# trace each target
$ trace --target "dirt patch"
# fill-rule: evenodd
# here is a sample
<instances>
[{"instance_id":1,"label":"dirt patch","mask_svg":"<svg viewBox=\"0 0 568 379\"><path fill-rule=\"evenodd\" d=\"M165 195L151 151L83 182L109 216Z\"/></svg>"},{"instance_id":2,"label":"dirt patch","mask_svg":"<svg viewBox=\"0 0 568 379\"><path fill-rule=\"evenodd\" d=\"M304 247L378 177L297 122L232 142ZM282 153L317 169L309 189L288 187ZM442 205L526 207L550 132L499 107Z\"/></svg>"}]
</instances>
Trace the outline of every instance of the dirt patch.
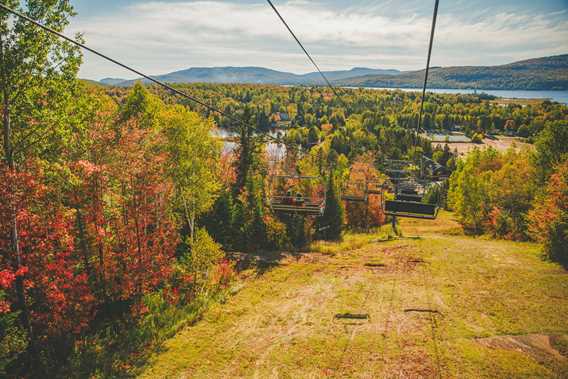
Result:
<instances>
[{"instance_id":1,"label":"dirt patch","mask_svg":"<svg viewBox=\"0 0 568 379\"><path fill-rule=\"evenodd\" d=\"M382 376L383 377L396 378L430 378L441 377L441 374L431 356L427 353L425 349L416 347L405 347L405 349L397 356L395 361L388 361L386 365L386 369Z\"/></svg>"},{"instance_id":2,"label":"dirt patch","mask_svg":"<svg viewBox=\"0 0 568 379\"><path fill-rule=\"evenodd\" d=\"M432 143L433 147L438 146L442 148L447 144L451 151L457 150L459 155L466 155L475 149L486 149L490 147L500 151L505 151L512 147L518 150L531 147L531 145L524 142L517 138L513 137L500 136L496 139L484 138L482 144L469 143L465 142L453 142L449 143L443 142Z\"/></svg>"},{"instance_id":3,"label":"dirt patch","mask_svg":"<svg viewBox=\"0 0 568 379\"><path fill-rule=\"evenodd\" d=\"M476 339L478 343L489 348L511 350L521 352L529 355L538 361L551 357L558 361L568 361L568 357L564 355L566 351L562 352L557 350L558 342L562 339L567 342L566 336L554 336L542 334L526 334L528 335L510 336L500 336Z\"/></svg>"},{"instance_id":4,"label":"dirt patch","mask_svg":"<svg viewBox=\"0 0 568 379\"><path fill-rule=\"evenodd\" d=\"M386 270L391 273L397 272L398 273L408 273L416 270L417 266L425 264L425 261L420 258L402 254L393 256L389 261L386 262Z\"/></svg>"},{"instance_id":5,"label":"dirt patch","mask_svg":"<svg viewBox=\"0 0 568 379\"><path fill-rule=\"evenodd\" d=\"M378 252L385 255L392 255L397 254L402 250L404 250L408 248L408 247L404 245L401 245L397 246L381 248Z\"/></svg>"}]
</instances>

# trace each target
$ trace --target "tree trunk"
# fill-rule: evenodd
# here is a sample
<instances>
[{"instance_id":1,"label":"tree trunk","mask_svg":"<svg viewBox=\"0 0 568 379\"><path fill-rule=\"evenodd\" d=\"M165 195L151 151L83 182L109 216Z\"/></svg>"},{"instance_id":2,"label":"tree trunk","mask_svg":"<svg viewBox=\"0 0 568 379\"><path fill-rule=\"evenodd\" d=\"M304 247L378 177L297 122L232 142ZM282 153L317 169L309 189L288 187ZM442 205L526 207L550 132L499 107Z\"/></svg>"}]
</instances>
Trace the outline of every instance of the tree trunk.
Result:
<instances>
[{"instance_id":1,"label":"tree trunk","mask_svg":"<svg viewBox=\"0 0 568 379\"><path fill-rule=\"evenodd\" d=\"M194 238L194 218L192 214L190 217L190 214L185 197L182 196L183 200L184 208L184 213L189 231L190 241L193 242Z\"/></svg>"}]
</instances>

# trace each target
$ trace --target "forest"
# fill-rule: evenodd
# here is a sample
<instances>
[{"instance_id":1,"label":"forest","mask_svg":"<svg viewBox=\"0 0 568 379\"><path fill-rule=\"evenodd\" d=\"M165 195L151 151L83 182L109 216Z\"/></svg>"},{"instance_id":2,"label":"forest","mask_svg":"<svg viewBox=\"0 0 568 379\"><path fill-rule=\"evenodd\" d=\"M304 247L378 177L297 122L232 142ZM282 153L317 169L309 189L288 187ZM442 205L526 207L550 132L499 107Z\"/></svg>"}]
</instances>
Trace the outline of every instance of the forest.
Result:
<instances>
[{"instance_id":1,"label":"forest","mask_svg":"<svg viewBox=\"0 0 568 379\"><path fill-rule=\"evenodd\" d=\"M462 158L447 148L435 148L417 129L421 96L417 93L343 88L337 96L324 87L298 87L196 84L175 86L223 111L217 113L156 86L137 84L131 88L103 86L77 79L83 56L77 48L0 11L0 92L3 134L0 186L0 375L19 377L114 377L153 347L199 317L211 302L221 302L230 296L231 284L240 272L234 252L265 254L276 251L305 250L315 241L340 241L347 231L372 231L390 222L382 203L395 195L388 188L388 160L407 160L419 166L423 156L437 163L447 175L444 185L433 187L423 200L454 212L468 234L542 243L545 259L568 263L568 106L547 101L526 105L501 105L482 95L428 94L422 126L427 131L462 131L470 137L500 134L515 136L531 144L531 148L506 150L480 149ZM56 30L64 30L74 12L66 1L28 3L28 13ZM286 191L308 199L325 198L322 214L314 216L276 212L270 200ZM360 204L343 200L362 178L388 189ZM219 129L231 134L231 138L219 139Z\"/></svg>"}]
</instances>

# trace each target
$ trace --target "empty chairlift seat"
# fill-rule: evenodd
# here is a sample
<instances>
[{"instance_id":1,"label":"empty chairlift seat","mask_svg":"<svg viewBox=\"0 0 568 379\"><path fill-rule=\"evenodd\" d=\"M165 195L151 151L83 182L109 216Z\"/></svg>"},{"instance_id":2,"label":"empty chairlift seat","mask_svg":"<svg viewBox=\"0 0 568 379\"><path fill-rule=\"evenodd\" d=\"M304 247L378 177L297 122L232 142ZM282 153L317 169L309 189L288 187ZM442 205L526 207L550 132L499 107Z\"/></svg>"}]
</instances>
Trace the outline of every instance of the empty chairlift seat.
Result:
<instances>
[{"instance_id":1,"label":"empty chairlift seat","mask_svg":"<svg viewBox=\"0 0 568 379\"><path fill-rule=\"evenodd\" d=\"M385 203L385 214L392 216L415 218L424 219L436 219L438 211L439 208L435 205L422 203L418 202L395 200L386 200Z\"/></svg>"},{"instance_id":2,"label":"empty chairlift seat","mask_svg":"<svg viewBox=\"0 0 568 379\"><path fill-rule=\"evenodd\" d=\"M399 194L396 195L396 200L401 201L412 202L416 202L421 203L423 196L418 194L399 193Z\"/></svg>"}]
</instances>

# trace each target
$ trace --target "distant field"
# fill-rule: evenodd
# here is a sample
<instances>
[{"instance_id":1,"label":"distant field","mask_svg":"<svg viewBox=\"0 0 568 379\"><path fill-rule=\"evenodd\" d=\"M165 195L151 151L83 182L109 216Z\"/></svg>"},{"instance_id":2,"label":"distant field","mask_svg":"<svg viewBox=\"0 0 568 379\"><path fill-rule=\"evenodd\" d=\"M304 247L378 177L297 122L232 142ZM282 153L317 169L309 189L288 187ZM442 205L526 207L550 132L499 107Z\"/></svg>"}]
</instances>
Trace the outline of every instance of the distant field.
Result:
<instances>
[{"instance_id":1,"label":"distant field","mask_svg":"<svg viewBox=\"0 0 568 379\"><path fill-rule=\"evenodd\" d=\"M433 142L433 146L439 146L443 148L447 144L452 151L457 150L460 155L466 155L471 151L476 148L481 149L492 147L499 151L504 151L508 149L513 146L518 149L526 148L530 148L532 145L522 142L519 138L515 137L499 136L496 140L485 138L482 144L455 142L457 143Z\"/></svg>"},{"instance_id":2,"label":"distant field","mask_svg":"<svg viewBox=\"0 0 568 379\"><path fill-rule=\"evenodd\" d=\"M150 358L141 375L146 378L462 378L567 378L568 371L568 272L559 265L541 260L541 247L537 244L490 240L465 236L451 214L443 212L437 221L402 220L402 229L406 234L421 237L386 241L379 235L349 235L342 244L324 243L313 247L317 252L284 256L268 269L248 271L233 297L207 311L202 321L180 332ZM341 314L353 318L337 318Z\"/></svg>"}]
</instances>

